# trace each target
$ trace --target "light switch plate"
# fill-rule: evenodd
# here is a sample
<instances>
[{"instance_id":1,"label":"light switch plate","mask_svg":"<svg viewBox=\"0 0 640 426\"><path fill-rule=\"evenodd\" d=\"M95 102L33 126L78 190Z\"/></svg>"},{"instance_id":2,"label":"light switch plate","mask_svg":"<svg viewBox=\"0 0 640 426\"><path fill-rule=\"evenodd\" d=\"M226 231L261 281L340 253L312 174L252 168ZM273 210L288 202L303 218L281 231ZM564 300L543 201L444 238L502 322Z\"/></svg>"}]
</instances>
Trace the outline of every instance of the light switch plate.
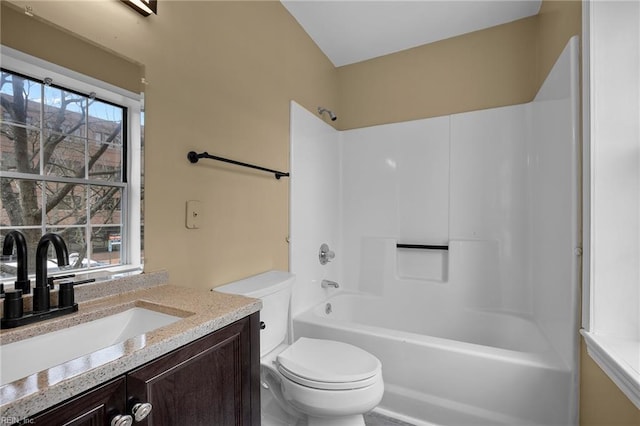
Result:
<instances>
[{"instance_id":1,"label":"light switch plate","mask_svg":"<svg viewBox=\"0 0 640 426\"><path fill-rule=\"evenodd\" d=\"M201 202L197 200L191 200L186 202L186 227L189 229L196 229L200 228L201 224Z\"/></svg>"}]
</instances>

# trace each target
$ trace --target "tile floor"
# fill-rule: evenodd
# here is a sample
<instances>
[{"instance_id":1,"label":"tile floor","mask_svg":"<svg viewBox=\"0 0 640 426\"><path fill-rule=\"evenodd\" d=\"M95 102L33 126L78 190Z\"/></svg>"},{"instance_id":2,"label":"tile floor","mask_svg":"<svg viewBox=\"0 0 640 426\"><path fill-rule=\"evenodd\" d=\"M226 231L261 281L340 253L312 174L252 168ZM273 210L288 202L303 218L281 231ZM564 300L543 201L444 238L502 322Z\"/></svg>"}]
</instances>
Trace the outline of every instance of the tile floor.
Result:
<instances>
[{"instance_id":1,"label":"tile floor","mask_svg":"<svg viewBox=\"0 0 640 426\"><path fill-rule=\"evenodd\" d=\"M375 413L369 413L364 416L366 426L413 426L415 425L391 418ZM306 420L296 420L292 418L285 418L283 417L277 418L270 416L263 416L262 421L262 426L306 426Z\"/></svg>"},{"instance_id":2,"label":"tile floor","mask_svg":"<svg viewBox=\"0 0 640 426\"><path fill-rule=\"evenodd\" d=\"M408 423L395 419L387 417L377 413L369 413L364 416L365 420L365 425L368 426L413 426L412 424Z\"/></svg>"}]
</instances>

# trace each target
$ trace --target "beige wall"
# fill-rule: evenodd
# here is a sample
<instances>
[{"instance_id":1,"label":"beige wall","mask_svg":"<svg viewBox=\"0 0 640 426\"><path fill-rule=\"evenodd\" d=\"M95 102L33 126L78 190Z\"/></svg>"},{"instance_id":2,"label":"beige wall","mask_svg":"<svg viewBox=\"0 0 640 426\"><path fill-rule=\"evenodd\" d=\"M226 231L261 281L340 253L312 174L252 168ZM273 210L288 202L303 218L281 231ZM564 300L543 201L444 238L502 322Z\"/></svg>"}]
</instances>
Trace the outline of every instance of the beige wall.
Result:
<instances>
[{"instance_id":1,"label":"beige wall","mask_svg":"<svg viewBox=\"0 0 640 426\"><path fill-rule=\"evenodd\" d=\"M536 91L536 18L528 18L504 25L425 45L382 57L338 68L338 80L340 95L339 125L341 129L348 129L436 116L526 102L532 99Z\"/></svg>"},{"instance_id":2,"label":"beige wall","mask_svg":"<svg viewBox=\"0 0 640 426\"><path fill-rule=\"evenodd\" d=\"M116 52L112 52L97 46L89 40L81 38L36 17L29 17L21 10L14 7L6 2L2 2L2 23L0 39L4 45L65 67L137 93L143 89L140 84L141 78L144 74L144 65L128 58L124 58ZM51 46L65 46L65 49L51 49Z\"/></svg>"},{"instance_id":3,"label":"beige wall","mask_svg":"<svg viewBox=\"0 0 640 426\"><path fill-rule=\"evenodd\" d=\"M560 0L544 0L540 10L536 17L537 23L537 44L536 89L541 86L552 67L561 53L570 37L577 34L582 35L582 14L581 1L577 0L566 1Z\"/></svg>"},{"instance_id":4,"label":"beige wall","mask_svg":"<svg viewBox=\"0 0 640 426\"><path fill-rule=\"evenodd\" d=\"M345 67L336 70L278 2L197 2L160 1L158 14L144 19L117 1L92 2L28 2L36 15L145 67L146 91L146 270L168 269L174 284L196 287L209 287L270 268L288 268L288 181L204 160L193 166L184 158L189 150L204 151L288 171L289 137L289 99L294 99L313 112L317 104L333 108L340 118L336 123L343 129L414 119L530 101L570 36L580 32L580 2L544 1L539 16ZM581 425L640 425L640 414L582 350L581 355ZM203 229L187 230L184 225L185 201L195 199L202 201L204 212ZM8 25L3 8L2 37L15 36L20 27ZM66 44L63 53L79 53Z\"/></svg>"},{"instance_id":5,"label":"beige wall","mask_svg":"<svg viewBox=\"0 0 640 426\"><path fill-rule=\"evenodd\" d=\"M271 175L248 171L208 160L192 165L186 159L188 150L203 151L284 171L289 170L289 100L295 100L312 111L317 105L337 105L336 69L278 2L161 1L157 16L142 17L118 1L92 2L62 1L10 2L22 8L28 3L36 16L143 65L148 84L145 88L146 117L145 192L145 271L167 269L174 284L195 287L209 287L273 268L288 269L288 179L275 180ZM189 230L184 226L186 200L201 200L203 209L201 230ZM2 38L20 38L25 34L20 24L10 25L16 15L3 13ZM85 56L74 44L55 45L61 56ZM24 43L37 51L37 46L52 46L42 34L26 34L34 39Z\"/></svg>"},{"instance_id":6,"label":"beige wall","mask_svg":"<svg viewBox=\"0 0 640 426\"><path fill-rule=\"evenodd\" d=\"M581 346L580 391L580 426L640 426L640 412L592 359L587 353L586 346L582 341Z\"/></svg>"}]
</instances>

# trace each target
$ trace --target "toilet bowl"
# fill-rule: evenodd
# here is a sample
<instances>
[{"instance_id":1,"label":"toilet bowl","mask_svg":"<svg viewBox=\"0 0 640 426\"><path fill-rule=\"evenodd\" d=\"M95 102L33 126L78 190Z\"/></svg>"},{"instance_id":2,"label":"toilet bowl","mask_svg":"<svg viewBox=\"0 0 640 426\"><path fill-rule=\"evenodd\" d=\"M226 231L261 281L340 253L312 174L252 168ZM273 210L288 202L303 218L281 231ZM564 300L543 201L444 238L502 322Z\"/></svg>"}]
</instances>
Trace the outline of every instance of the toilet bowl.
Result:
<instances>
[{"instance_id":1,"label":"toilet bowl","mask_svg":"<svg viewBox=\"0 0 640 426\"><path fill-rule=\"evenodd\" d=\"M267 388L283 410L291 416L306 417L308 426L364 426L363 414L375 408L382 399L384 388L380 361L374 356L360 348L346 343L321 339L300 338L289 345L289 315L291 288L296 276L287 272L271 271L215 288L218 291L262 299L263 306L261 313L261 378L263 387Z\"/></svg>"}]
</instances>

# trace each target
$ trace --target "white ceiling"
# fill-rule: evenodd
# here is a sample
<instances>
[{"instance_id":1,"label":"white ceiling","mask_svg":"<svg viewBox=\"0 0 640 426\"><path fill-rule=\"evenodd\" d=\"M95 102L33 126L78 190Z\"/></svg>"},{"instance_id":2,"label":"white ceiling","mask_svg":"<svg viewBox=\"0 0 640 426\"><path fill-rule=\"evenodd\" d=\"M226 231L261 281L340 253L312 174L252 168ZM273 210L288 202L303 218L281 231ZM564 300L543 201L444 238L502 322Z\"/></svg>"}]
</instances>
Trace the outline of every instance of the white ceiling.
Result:
<instances>
[{"instance_id":1,"label":"white ceiling","mask_svg":"<svg viewBox=\"0 0 640 426\"><path fill-rule=\"evenodd\" d=\"M280 0L283 4L336 67L354 63L421 45L524 18L538 13L542 0L344 0Z\"/></svg>"}]
</instances>

